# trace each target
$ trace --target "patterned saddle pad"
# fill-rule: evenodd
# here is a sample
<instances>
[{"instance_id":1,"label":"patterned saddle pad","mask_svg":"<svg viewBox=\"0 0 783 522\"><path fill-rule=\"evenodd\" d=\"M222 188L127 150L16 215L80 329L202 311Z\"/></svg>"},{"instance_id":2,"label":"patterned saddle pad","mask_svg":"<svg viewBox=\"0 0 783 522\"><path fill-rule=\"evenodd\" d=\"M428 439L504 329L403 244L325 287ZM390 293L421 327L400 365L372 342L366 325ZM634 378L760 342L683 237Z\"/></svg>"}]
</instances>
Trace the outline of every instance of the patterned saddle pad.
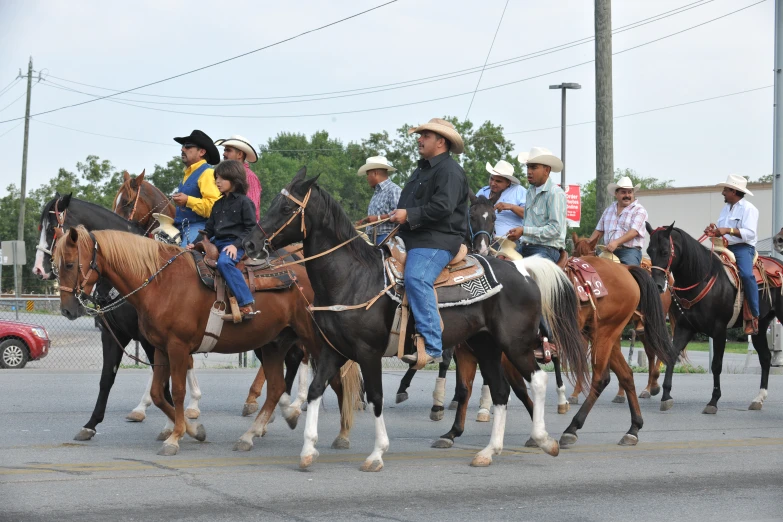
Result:
<instances>
[{"instance_id":1,"label":"patterned saddle pad","mask_svg":"<svg viewBox=\"0 0 783 522\"><path fill-rule=\"evenodd\" d=\"M595 268L582 258L576 257L571 257L566 264L566 270L573 283L580 301L585 302L602 297L608 295L608 292Z\"/></svg>"}]
</instances>

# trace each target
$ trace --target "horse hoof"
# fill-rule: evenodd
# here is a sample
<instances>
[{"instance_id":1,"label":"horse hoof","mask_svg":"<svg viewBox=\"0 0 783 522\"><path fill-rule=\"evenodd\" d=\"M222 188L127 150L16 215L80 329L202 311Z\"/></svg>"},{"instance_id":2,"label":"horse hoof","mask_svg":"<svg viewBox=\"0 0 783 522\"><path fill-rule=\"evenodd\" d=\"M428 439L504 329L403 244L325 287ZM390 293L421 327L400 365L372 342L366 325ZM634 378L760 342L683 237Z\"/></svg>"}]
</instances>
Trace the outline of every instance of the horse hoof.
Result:
<instances>
[{"instance_id":1,"label":"horse hoof","mask_svg":"<svg viewBox=\"0 0 783 522\"><path fill-rule=\"evenodd\" d=\"M490 466L492 462L492 458L484 456L478 453L473 459L471 463L471 467L486 467Z\"/></svg>"},{"instance_id":2,"label":"horse hoof","mask_svg":"<svg viewBox=\"0 0 783 522\"><path fill-rule=\"evenodd\" d=\"M196 428L196 433L194 436L195 439L203 443L206 439L206 431L203 425L204 424L198 424Z\"/></svg>"},{"instance_id":3,"label":"horse hoof","mask_svg":"<svg viewBox=\"0 0 783 522\"><path fill-rule=\"evenodd\" d=\"M254 413L258 410L258 404L255 402L251 403L246 403L243 405L242 414L240 414L244 417L248 416Z\"/></svg>"},{"instance_id":4,"label":"horse hoof","mask_svg":"<svg viewBox=\"0 0 783 522\"><path fill-rule=\"evenodd\" d=\"M570 409L570 407L569 403L565 403L561 404L558 404L557 414L563 414L567 413Z\"/></svg>"},{"instance_id":5,"label":"horse hoof","mask_svg":"<svg viewBox=\"0 0 783 522\"><path fill-rule=\"evenodd\" d=\"M169 444L164 444L161 449L157 453L158 455L163 456L173 456L177 454L179 449L179 445Z\"/></svg>"},{"instance_id":6,"label":"horse hoof","mask_svg":"<svg viewBox=\"0 0 783 522\"><path fill-rule=\"evenodd\" d=\"M660 411L666 411L670 410L673 406L673 399L670 399L666 400L662 400L661 402Z\"/></svg>"},{"instance_id":7,"label":"horse hoof","mask_svg":"<svg viewBox=\"0 0 783 522\"><path fill-rule=\"evenodd\" d=\"M645 389L639 394L639 398L647 399L651 398L651 392Z\"/></svg>"},{"instance_id":8,"label":"horse hoof","mask_svg":"<svg viewBox=\"0 0 783 522\"><path fill-rule=\"evenodd\" d=\"M636 446L638 443L638 437L635 436L630 434L625 434L624 436L618 444L622 446Z\"/></svg>"},{"instance_id":9,"label":"horse hoof","mask_svg":"<svg viewBox=\"0 0 783 522\"><path fill-rule=\"evenodd\" d=\"M82 428L80 431L74 438L75 441L86 441L91 440L96 433L94 429Z\"/></svg>"},{"instance_id":10,"label":"horse hoof","mask_svg":"<svg viewBox=\"0 0 783 522\"><path fill-rule=\"evenodd\" d=\"M284 417L290 429L294 430L297 427L299 415L301 414L301 412L297 413L295 411L294 414L288 417Z\"/></svg>"},{"instance_id":11,"label":"horse hoof","mask_svg":"<svg viewBox=\"0 0 783 522\"><path fill-rule=\"evenodd\" d=\"M618 395L614 397L612 401L613 403L622 404L626 402L626 398L625 396Z\"/></svg>"},{"instance_id":12,"label":"horse hoof","mask_svg":"<svg viewBox=\"0 0 783 522\"><path fill-rule=\"evenodd\" d=\"M160 441L164 441L168 439L171 435L172 434L172 430L163 430L158 435L156 440Z\"/></svg>"},{"instance_id":13,"label":"horse hoof","mask_svg":"<svg viewBox=\"0 0 783 522\"><path fill-rule=\"evenodd\" d=\"M716 414L718 410L717 406L713 406L708 404L701 413L706 414Z\"/></svg>"},{"instance_id":14,"label":"horse hoof","mask_svg":"<svg viewBox=\"0 0 783 522\"><path fill-rule=\"evenodd\" d=\"M359 411L365 411L367 406L366 402L359 402L356 407L356 410Z\"/></svg>"},{"instance_id":15,"label":"horse hoof","mask_svg":"<svg viewBox=\"0 0 783 522\"><path fill-rule=\"evenodd\" d=\"M661 389L660 386L655 386L650 389L650 393L652 396L656 396L660 393Z\"/></svg>"},{"instance_id":16,"label":"horse hoof","mask_svg":"<svg viewBox=\"0 0 783 522\"><path fill-rule=\"evenodd\" d=\"M301 470L309 469L315 461L318 455L317 450L313 454L300 457L300 464L299 466Z\"/></svg>"},{"instance_id":17,"label":"horse hoof","mask_svg":"<svg viewBox=\"0 0 783 522\"><path fill-rule=\"evenodd\" d=\"M454 400L449 404L448 410L456 410L458 407L458 401Z\"/></svg>"},{"instance_id":18,"label":"horse hoof","mask_svg":"<svg viewBox=\"0 0 783 522\"><path fill-rule=\"evenodd\" d=\"M130 422L141 422L145 420L146 416L147 415L143 412L133 410L135 411L131 411L126 417L126 420Z\"/></svg>"},{"instance_id":19,"label":"horse hoof","mask_svg":"<svg viewBox=\"0 0 783 522\"><path fill-rule=\"evenodd\" d=\"M453 447L454 441L450 439L446 438L440 438L435 440L431 446L432 448L443 449L448 449Z\"/></svg>"},{"instance_id":20,"label":"horse hoof","mask_svg":"<svg viewBox=\"0 0 783 522\"><path fill-rule=\"evenodd\" d=\"M579 397L577 396L570 396L568 399L568 403L570 404L577 405L579 404Z\"/></svg>"},{"instance_id":21,"label":"horse hoof","mask_svg":"<svg viewBox=\"0 0 783 522\"><path fill-rule=\"evenodd\" d=\"M381 459L371 461L367 460L360 466L360 471L367 472L378 472L382 470L384 465Z\"/></svg>"},{"instance_id":22,"label":"horse hoof","mask_svg":"<svg viewBox=\"0 0 783 522\"><path fill-rule=\"evenodd\" d=\"M244 440L240 439L240 440L236 442L233 448L233 451L239 451L246 452L251 450L253 446L253 444Z\"/></svg>"},{"instance_id":23,"label":"horse hoof","mask_svg":"<svg viewBox=\"0 0 783 522\"><path fill-rule=\"evenodd\" d=\"M525 443L524 446L530 448L536 448L539 446L531 436Z\"/></svg>"},{"instance_id":24,"label":"horse hoof","mask_svg":"<svg viewBox=\"0 0 783 522\"><path fill-rule=\"evenodd\" d=\"M749 408L747 409L756 411L762 409L762 403L760 402L752 402L749 407Z\"/></svg>"},{"instance_id":25,"label":"horse hoof","mask_svg":"<svg viewBox=\"0 0 783 522\"><path fill-rule=\"evenodd\" d=\"M429 417L431 421L439 421L443 419L444 417L444 410L440 409L442 410L435 411L431 411Z\"/></svg>"},{"instance_id":26,"label":"horse hoof","mask_svg":"<svg viewBox=\"0 0 783 522\"><path fill-rule=\"evenodd\" d=\"M338 436L333 442L331 446L332 449L337 449L341 450L350 449L350 440L344 437Z\"/></svg>"},{"instance_id":27,"label":"horse hoof","mask_svg":"<svg viewBox=\"0 0 783 522\"><path fill-rule=\"evenodd\" d=\"M198 419L200 415L200 410L192 408L189 408L185 410L185 417L192 420L194 419Z\"/></svg>"},{"instance_id":28,"label":"horse hoof","mask_svg":"<svg viewBox=\"0 0 783 522\"><path fill-rule=\"evenodd\" d=\"M562 433L559 443L563 447L575 444L577 442L578 438L576 434L568 433Z\"/></svg>"},{"instance_id":29,"label":"horse hoof","mask_svg":"<svg viewBox=\"0 0 783 522\"><path fill-rule=\"evenodd\" d=\"M408 393L406 392L401 392L403 393L398 393L396 396L395 403L398 404L404 402L409 399L408 398Z\"/></svg>"},{"instance_id":30,"label":"horse hoof","mask_svg":"<svg viewBox=\"0 0 783 522\"><path fill-rule=\"evenodd\" d=\"M477 415L476 422L490 422L490 413L486 410L480 410Z\"/></svg>"},{"instance_id":31,"label":"horse hoof","mask_svg":"<svg viewBox=\"0 0 783 522\"><path fill-rule=\"evenodd\" d=\"M560 446L557 441L549 437L543 445L539 446L543 451L551 456L555 457L559 455Z\"/></svg>"}]
</instances>

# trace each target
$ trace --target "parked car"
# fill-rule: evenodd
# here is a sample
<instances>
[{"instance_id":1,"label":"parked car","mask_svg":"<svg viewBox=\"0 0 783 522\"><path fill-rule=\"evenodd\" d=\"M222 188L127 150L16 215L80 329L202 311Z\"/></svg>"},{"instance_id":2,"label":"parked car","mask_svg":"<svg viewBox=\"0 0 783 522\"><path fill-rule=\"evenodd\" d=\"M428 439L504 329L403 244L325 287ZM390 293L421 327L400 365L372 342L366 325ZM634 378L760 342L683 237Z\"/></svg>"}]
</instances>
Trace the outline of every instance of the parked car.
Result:
<instances>
[{"instance_id":1,"label":"parked car","mask_svg":"<svg viewBox=\"0 0 783 522\"><path fill-rule=\"evenodd\" d=\"M49 354L50 340L47 332L43 326L13 321L0 320L0 367L8 369L16 369L23 368L29 361L41 359Z\"/></svg>"}]
</instances>

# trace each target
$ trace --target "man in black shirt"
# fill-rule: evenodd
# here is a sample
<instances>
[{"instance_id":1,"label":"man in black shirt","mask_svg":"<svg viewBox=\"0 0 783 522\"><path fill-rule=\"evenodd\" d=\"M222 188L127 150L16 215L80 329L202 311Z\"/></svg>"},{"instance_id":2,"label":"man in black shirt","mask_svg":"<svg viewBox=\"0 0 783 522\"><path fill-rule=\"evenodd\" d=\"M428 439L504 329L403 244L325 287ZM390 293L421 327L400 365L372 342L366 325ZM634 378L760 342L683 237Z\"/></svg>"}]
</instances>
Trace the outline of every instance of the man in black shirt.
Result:
<instances>
[{"instance_id":1,"label":"man in black shirt","mask_svg":"<svg viewBox=\"0 0 783 522\"><path fill-rule=\"evenodd\" d=\"M398 235L405 241L408 254L404 274L406 290L418 333L424 338L427 362L440 362L442 355L442 334L433 285L440 272L457 253L466 233L468 182L462 167L451 157L449 153L460 154L465 150L463 140L451 123L442 119L434 118L426 124L410 129L409 133L419 133L418 146L421 158L416 169L402 191L396 210L391 213L391 222L402 224ZM403 357L406 362L417 364L417 354L410 354Z\"/></svg>"}]
</instances>

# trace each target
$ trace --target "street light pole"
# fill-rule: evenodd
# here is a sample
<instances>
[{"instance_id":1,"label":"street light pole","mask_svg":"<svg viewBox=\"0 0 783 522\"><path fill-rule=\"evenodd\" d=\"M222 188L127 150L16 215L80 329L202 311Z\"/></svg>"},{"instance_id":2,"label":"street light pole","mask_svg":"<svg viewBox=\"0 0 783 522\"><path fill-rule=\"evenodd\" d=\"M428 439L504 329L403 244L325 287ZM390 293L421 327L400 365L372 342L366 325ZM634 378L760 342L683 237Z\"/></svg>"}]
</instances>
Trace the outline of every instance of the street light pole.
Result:
<instances>
[{"instance_id":1,"label":"street light pole","mask_svg":"<svg viewBox=\"0 0 783 522\"><path fill-rule=\"evenodd\" d=\"M566 89L581 89L581 85L577 83L564 83L557 85L549 85L550 89L561 89L561 159L564 166L561 172L561 188L565 191L567 191L566 180L566 111Z\"/></svg>"}]
</instances>

